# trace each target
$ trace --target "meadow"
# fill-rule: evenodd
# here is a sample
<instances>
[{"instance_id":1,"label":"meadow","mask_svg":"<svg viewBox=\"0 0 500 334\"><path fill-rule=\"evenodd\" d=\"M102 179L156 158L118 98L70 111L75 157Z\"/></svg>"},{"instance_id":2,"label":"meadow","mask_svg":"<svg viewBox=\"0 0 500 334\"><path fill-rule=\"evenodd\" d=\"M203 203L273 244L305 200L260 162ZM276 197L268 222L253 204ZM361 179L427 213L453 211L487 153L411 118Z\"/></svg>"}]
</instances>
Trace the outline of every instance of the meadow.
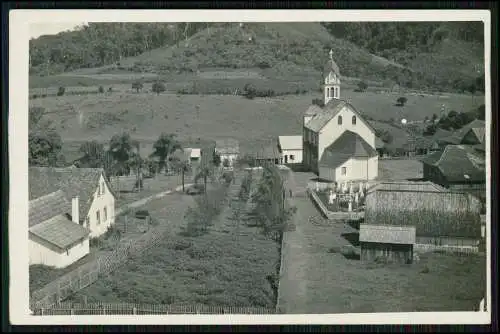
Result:
<instances>
[{"instance_id":1,"label":"meadow","mask_svg":"<svg viewBox=\"0 0 500 334\"><path fill-rule=\"evenodd\" d=\"M47 118L51 120L57 129L66 145L77 146L81 142L91 139L106 142L115 134L126 130L135 138L145 143L153 143L161 132L174 133L181 139L193 138L212 139L230 137L239 140L242 144L242 150L253 150L257 146L275 139L279 135L301 134L302 130L302 115L314 98L323 98L320 92L283 95L275 97L248 99L240 96L217 94L177 94L171 85L184 86L189 84L189 78L179 78L167 83L167 92L158 95L151 92L150 83L145 85L141 92L133 91L130 83L113 84L110 92L97 93L98 85L85 87L77 86L69 86L68 91L75 88L95 92L87 95L70 94L62 96L49 96L30 100L30 106L45 107ZM406 144L407 134L403 126L389 124L391 119L397 124L404 117L410 121L421 121L426 117L430 118L435 114L439 115L443 105L446 110L467 111L484 103L484 97L452 94L432 95L405 94L376 88L363 92L357 92L351 86L341 90L342 97L349 100L361 113L367 117L376 129L389 131L394 139L386 146L396 148ZM256 80L259 84L266 83L266 87L281 87L275 82L258 78L258 73L248 74L253 79L242 79L238 73L226 73L229 79L210 79L222 75L219 71L199 73L207 77L198 82L198 87L205 85L222 90L233 88L237 80L243 88L247 80ZM395 106L398 96L405 96L408 100L404 107ZM54 87L44 89L56 91ZM218 82L225 82L221 87Z\"/></svg>"}]
</instances>

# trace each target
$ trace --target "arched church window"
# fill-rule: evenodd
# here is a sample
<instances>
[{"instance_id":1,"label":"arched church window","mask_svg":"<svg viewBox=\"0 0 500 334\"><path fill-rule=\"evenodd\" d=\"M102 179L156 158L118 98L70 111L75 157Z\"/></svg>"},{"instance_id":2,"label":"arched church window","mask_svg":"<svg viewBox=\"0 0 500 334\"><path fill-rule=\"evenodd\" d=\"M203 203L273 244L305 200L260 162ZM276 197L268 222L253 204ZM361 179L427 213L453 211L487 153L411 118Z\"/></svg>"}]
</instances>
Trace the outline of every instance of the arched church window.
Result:
<instances>
[{"instance_id":1,"label":"arched church window","mask_svg":"<svg viewBox=\"0 0 500 334\"><path fill-rule=\"evenodd\" d=\"M356 116L352 116L352 125L356 125L356 120L357 122Z\"/></svg>"},{"instance_id":2,"label":"arched church window","mask_svg":"<svg viewBox=\"0 0 500 334\"><path fill-rule=\"evenodd\" d=\"M342 125L342 116L338 116L338 125Z\"/></svg>"}]
</instances>

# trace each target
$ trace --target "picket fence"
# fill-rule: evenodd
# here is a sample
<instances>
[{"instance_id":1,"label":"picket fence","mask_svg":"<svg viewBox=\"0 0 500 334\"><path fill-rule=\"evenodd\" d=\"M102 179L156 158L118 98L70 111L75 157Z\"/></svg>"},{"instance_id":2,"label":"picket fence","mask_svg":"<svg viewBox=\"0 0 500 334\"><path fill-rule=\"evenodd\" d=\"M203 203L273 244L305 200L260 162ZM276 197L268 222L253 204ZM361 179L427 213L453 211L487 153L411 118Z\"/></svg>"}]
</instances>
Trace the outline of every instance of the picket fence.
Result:
<instances>
[{"instance_id":1,"label":"picket fence","mask_svg":"<svg viewBox=\"0 0 500 334\"><path fill-rule=\"evenodd\" d=\"M120 246L108 256L102 257L92 262L85 264L50 283L31 294L30 303L32 308L38 308L50 306L58 303L67 298L74 293L90 285L99 279L100 276L110 273L119 267L131 257L139 255L146 250L158 244L163 239L163 233L160 233L156 230L151 230L139 238L127 242Z\"/></svg>"},{"instance_id":2,"label":"picket fence","mask_svg":"<svg viewBox=\"0 0 500 334\"><path fill-rule=\"evenodd\" d=\"M219 306L205 305L177 305L155 304L139 304L123 303L115 304L93 303L85 304L65 303L61 303L50 307L40 307L32 308L33 315L38 316L63 315L151 315L160 314L164 315L169 314L275 314L274 310L268 308L254 307Z\"/></svg>"}]
</instances>

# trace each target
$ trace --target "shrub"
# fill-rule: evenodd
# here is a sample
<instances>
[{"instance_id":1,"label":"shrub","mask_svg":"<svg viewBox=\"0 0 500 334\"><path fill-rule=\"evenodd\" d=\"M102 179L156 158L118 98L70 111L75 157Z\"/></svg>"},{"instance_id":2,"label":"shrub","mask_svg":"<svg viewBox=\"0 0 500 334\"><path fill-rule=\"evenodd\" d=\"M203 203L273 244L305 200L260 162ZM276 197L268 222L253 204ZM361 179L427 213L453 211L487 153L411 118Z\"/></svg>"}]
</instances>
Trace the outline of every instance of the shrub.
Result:
<instances>
[{"instance_id":1,"label":"shrub","mask_svg":"<svg viewBox=\"0 0 500 334\"><path fill-rule=\"evenodd\" d=\"M166 89L165 84L159 81L154 83L153 83L152 87L152 91L158 95L162 92L166 91Z\"/></svg>"},{"instance_id":2,"label":"shrub","mask_svg":"<svg viewBox=\"0 0 500 334\"><path fill-rule=\"evenodd\" d=\"M108 93L111 93L113 91L112 87L109 87L108 89Z\"/></svg>"},{"instance_id":3,"label":"shrub","mask_svg":"<svg viewBox=\"0 0 500 334\"><path fill-rule=\"evenodd\" d=\"M407 101L407 98L405 97L399 97L397 100L397 106L401 106L401 107L405 105Z\"/></svg>"},{"instance_id":4,"label":"shrub","mask_svg":"<svg viewBox=\"0 0 500 334\"><path fill-rule=\"evenodd\" d=\"M104 87L103 86L99 86L98 91L98 92L102 94L103 92L104 94Z\"/></svg>"},{"instance_id":5,"label":"shrub","mask_svg":"<svg viewBox=\"0 0 500 334\"><path fill-rule=\"evenodd\" d=\"M59 87L57 94L57 96L63 96L65 93L65 88L61 86L62 87Z\"/></svg>"},{"instance_id":6,"label":"shrub","mask_svg":"<svg viewBox=\"0 0 500 334\"><path fill-rule=\"evenodd\" d=\"M356 91L361 92L365 92L368 87L368 86L364 81L360 81L357 86L357 87Z\"/></svg>"},{"instance_id":7,"label":"shrub","mask_svg":"<svg viewBox=\"0 0 500 334\"><path fill-rule=\"evenodd\" d=\"M135 81L137 82L132 83L132 89L134 89L138 92L143 89L143 83L139 81Z\"/></svg>"}]
</instances>

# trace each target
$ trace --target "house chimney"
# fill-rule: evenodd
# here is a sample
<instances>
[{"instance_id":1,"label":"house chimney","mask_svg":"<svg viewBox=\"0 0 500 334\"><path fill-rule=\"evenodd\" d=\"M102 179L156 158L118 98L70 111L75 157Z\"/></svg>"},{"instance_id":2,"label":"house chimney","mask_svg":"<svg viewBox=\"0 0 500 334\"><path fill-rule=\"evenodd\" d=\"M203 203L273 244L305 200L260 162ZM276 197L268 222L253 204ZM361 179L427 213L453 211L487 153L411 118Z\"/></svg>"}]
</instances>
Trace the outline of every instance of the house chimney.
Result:
<instances>
[{"instance_id":1,"label":"house chimney","mask_svg":"<svg viewBox=\"0 0 500 334\"><path fill-rule=\"evenodd\" d=\"M77 196L73 198L72 199L72 221L75 223L79 224L79 197Z\"/></svg>"}]
</instances>

